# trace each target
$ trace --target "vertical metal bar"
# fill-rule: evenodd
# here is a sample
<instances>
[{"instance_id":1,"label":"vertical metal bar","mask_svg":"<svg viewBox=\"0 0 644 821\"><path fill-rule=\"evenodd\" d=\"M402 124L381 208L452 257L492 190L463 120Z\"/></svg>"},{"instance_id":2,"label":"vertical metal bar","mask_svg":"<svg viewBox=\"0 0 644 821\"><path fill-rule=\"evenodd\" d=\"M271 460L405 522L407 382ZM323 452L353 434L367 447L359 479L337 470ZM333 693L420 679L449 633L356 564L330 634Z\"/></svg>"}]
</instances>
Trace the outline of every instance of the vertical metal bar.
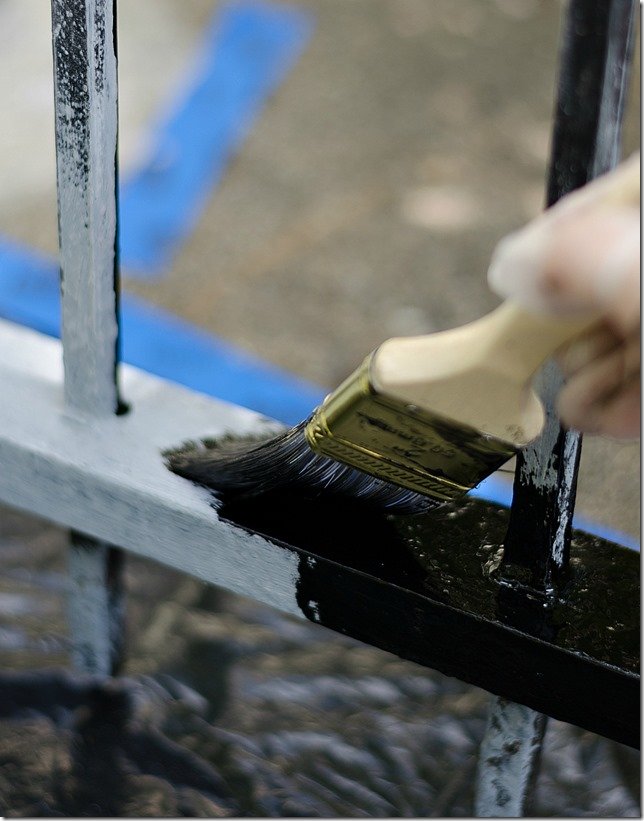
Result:
<instances>
[{"instance_id":1,"label":"vertical metal bar","mask_svg":"<svg viewBox=\"0 0 644 821\"><path fill-rule=\"evenodd\" d=\"M621 124L632 53L636 0L572 0L568 3L562 43L547 195L547 206L615 165L620 155ZM554 400L562 384L561 372L550 362L540 376L540 393L548 416L542 436L519 455L515 474L514 495L501 572L504 585L499 603L500 616L513 626L545 638L553 630L548 614L556 599L557 586L567 568L582 438L575 432L562 430L554 410ZM536 774L547 717L528 709L496 698L492 702L488 726L480 752L475 813L480 817L516 817L524 812Z\"/></svg>"},{"instance_id":2,"label":"vertical metal bar","mask_svg":"<svg viewBox=\"0 0 644 821\"><path fill-rule=\"evenodd\" d=\"M569 4L563 42L551 160L546 203L551 206L561 197L612 167L618 161L624 101L632 53L635 0L573 0ZM551 365L542 378L548 421L542 437L523 451L518 460L511 517L505 548L505 570L512 577L513 568L525 568L521 578L533 588L546 592L552 589L566 565L581 439L577 433L563 431L554 412L553 401L561 384L561 376Z\"/></svg>"},{"instance_id":3,"label":"vertical metal bar","mask_svg":"<svg viewBox=\"0 0 644 821\"><path fill-rule=\"evenodd\" d=\"M117 76L115 0L52 0L52 18L59 234L62 306L62 336L65 377L65 403L71 415L89 420L118 412L119 402L116 374L118 355L118 305L116 169L117 145ZM120 618L118 569L120 561L112 547L72 533L70 553L70 617L74 663L82 670L104 674L112 673L116 662L115 632L119 632Z\"/></svg>"},{"instance_id":4,"label":"vertical metal bar","mask_svg":"<svg viewBox=\"0 0 644 821\"><path fill-rule=\"evenodd\" d=\"M109 545L76 532L71 533L68 562L69 586L68 618L72 645L72 664L80 671L102 675L114 674L120 663L123 650L124 626L124 600L122 582L122 567L124 555L121 551Z\"/></svg>"},{"instance_id":5,"label":"vertical metal bar","mask_svg":"<svg viewBox=\"0 0 644 821\"><path fill-rule=\"evenodd\" d=\"M118 332L116 286L116 192L117 96L116 58L114 43L113 0L52 0L55 90L57 167L62 301L62 335L65 372L65 401L70 408L96 416L114 413L119 405L115 375Z\"/></svg>"},{"instance_id":6,"label":"vertical metal bar","mask_svg":"<svg viewBox=\"0 0 644 821\"><path fill-rule=\"evenodd\" d=\"M612 167L619 158L624 101L632 54L635 0L572 0L569 5L563 39L558 92L547 194L548 205ZM581 442L579 434L562 430L554 410L554 399L561 385L561 374L551 363L541 375L542 390L548 421L542 436L519 455L515 477L514 496L502 570L507 580L547 595L554 593L558 578L566 568Z\"/></svg>"},{"instance_id":7,"label":"vertical metal bar","mask_svg":"<svg viewBox=\"0 0 644 821\"><path fill-rule=\"evenodd\" d=\"M521 817L524 811L525 797L530 794L537 772L546 720L544 715L524 706L496 697L491 701L486 731L479 753L479 774L476 813L476 817Z\"/></svg>"}]
</instances>

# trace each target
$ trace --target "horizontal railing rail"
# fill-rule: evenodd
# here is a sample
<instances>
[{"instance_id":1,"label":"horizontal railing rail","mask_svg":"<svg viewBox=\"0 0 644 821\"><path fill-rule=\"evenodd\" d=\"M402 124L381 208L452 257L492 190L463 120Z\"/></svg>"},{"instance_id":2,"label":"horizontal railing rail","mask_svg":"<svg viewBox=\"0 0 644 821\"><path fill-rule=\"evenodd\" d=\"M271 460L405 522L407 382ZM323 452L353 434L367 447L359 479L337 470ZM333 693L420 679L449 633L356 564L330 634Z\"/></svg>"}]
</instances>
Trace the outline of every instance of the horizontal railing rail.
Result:
<instances>
[{"instance_id":1,"label":"horizontal railing rail","mask_svg":"<svg viewBox=\"0 0 644 821\"><path fill-rule=\"evenodd\" d=\"M0 349L13 353L0 369L5 398L0 436L0 501L203 580L377 646L568 722L637 747L639 734L638 615L639 553L578 530L573 550L575 570L555 607L527 595L522 630L514 629L503 608L504 578L498 574L498 553L508 524L508 510L481 499L414 517L383 518L362 514L358 506L338 509L276 502L221 505L210 492L169 472L162 452L202 438L270 430L264 418L244 409L206 397L127 366L123 368L123 385L133 406L130 414L91 418L71 411L64 403L60 342L9 323L0 323ZM594 621L596 611L608 614L599 622ZM485 520L484 531L474 525Z\"/></svg>"}]
</instances>

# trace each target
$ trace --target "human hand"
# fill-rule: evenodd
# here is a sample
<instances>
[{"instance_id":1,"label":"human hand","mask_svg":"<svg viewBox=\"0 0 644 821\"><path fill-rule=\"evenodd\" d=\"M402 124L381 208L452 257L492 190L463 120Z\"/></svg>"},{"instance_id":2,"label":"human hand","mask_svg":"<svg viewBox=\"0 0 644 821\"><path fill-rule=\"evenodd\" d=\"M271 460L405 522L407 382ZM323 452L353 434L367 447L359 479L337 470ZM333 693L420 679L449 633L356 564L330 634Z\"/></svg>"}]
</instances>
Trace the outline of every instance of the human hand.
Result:
<instances>
[{"instance_id":1,"label":"human hand","mask_svg":"<svg viewBox=\"0 0 644 821\"><path fill-rule=\"evenodd\" d=\"M612 171L565 197L525 227L501 241L494 253L488 273L488 281L492 290L534 312L598 315L598 324L562 350L559 359L567 381L558 398L557 410L564 425L585 432L623 438L637 437L640 431L640 220L639 199L640 159L638 153Z\"/></svg>"}]
</instances>

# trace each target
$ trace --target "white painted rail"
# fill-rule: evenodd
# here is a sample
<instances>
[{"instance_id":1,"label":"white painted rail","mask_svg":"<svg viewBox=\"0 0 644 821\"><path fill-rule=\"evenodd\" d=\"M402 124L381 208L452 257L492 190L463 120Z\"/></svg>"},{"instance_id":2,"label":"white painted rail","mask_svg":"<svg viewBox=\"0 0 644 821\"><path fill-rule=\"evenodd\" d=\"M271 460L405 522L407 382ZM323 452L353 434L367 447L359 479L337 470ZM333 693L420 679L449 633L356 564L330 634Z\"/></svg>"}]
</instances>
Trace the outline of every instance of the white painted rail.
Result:
<instances>
[{"instance_id":1,"label":"white painted rail","mask_svg":"<svg viewBox=\"0 0 644 821\"><path fill-rule=\"evenodd\" d=\"M0 501L116 545L124 549L296 615L302 615L296 601L297 557L295 553L219 520L210 493L171 473L164 465L161 451L181 445L184 441L231 432L244 433L269 429L271 425L250 411L200 395L127 366L122 366L123 387L134 409L123 416L91 417L71 411L64 403L61 343L11 323L0 322L0 419Z\"/></svg>"}]
</instances>

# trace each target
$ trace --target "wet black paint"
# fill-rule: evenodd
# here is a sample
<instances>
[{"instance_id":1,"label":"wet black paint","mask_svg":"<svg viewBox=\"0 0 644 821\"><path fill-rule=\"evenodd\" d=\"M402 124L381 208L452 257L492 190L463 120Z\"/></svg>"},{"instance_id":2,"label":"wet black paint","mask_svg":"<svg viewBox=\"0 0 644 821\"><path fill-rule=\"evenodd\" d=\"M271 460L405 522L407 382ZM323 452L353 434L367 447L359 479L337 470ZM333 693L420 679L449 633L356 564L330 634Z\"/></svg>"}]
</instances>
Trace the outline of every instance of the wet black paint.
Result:
<instances>
[{"instance_id":1,"label":"wet black paint","mask_svg":"<svg viewBox=\"0 0 644 821\"><path fill-rule=\"evenodd\" d=\"M307 606L307 578L315 575L315 557L373 576L388 585L393 585L500 624L512 623L517 629L566 649L582 651L598 660L637 672L639 661L639 554L577 530L573 544L571 564L559 593L555 597L541 596L528 585L510 584L501 572L504 535L507 529L509 510L474 498L448 505L424 515L404 517L383 516L356 506L272 497L223 505L219 512L220 517L286 545L295 546L308 554L301 562L300 601ZM331 597L327 597L327 607L332 607Z\"/></svg>"},{"instance_id":2,"label":"wet black paint","mask_svg":"<svg viewBox=\"0 0 644 821\"><path fill-rule=\"evenodd\" d=\"M321 498L313 501L302 496L284 496L276 493L227 503L219 510L220 517L284 544L296 546L306 552L389 581L410 590L422 593L424 589L417 562L407 549L406 540L396 523L396 519L376 513L373 508L339 500Z\"/></svg>"},{"instance_id":3,"label":"wet black paint","mask_svg":"<svg viewBox=\"0 0 644 821\"><path fill-rule=\"evenodd\" d=\"M526 585L509 586L500 572L504 535L507 531L509 511L491 503L470 498L418 516L401 517L385 516L353 506L267 496L257 500L224 504L219 510L220 517L296 552L300 557L297 602L310 620L577 725L634 746L639 744L639 554L584 533L575 533L568 572L557 597L542 598Z\"/></svg>"}]
</instances>

